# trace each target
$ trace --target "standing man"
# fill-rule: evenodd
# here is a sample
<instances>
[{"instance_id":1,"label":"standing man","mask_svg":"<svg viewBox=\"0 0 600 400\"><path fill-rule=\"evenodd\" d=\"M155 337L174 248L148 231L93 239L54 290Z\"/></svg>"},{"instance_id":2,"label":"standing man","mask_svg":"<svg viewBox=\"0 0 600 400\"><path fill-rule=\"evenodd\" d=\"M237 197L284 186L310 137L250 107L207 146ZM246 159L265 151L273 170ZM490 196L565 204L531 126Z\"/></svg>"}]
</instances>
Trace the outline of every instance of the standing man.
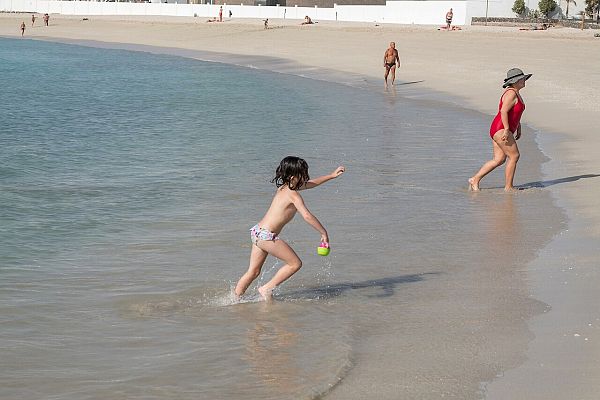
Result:
<instances>
[{"instance_id":1,"label":"standing man","mask_svg":"<svg viewBox=\"0 0 600 400\"><path fill-rule=\"evenodd\" d=\"M32 23L32 27L33 27L36 19L36 15L34 14L33 13L31 19Z\"/></svg>"},{"instance_id":2,"label":"standing man","mask_svg":"<svg viewBox=\"0 0 600 400\"><path fill-rule=\"evenodd\" d=\"M219 22L223 22L223 10L222 5L219 10Z\"/></svg>"},{"instance_id":3,"label":"standing man","mask_svg":"<svg viewBox=\"0 0 600 400\"><path fill-rule=\"evenodd\" d=\"M23 21L20 27L22 35L23 37L24 35L24 34L26 27L25 22Z\"/></svg>"},{"instance_id":4,"label":"standing man","mask_svg":"<svg viewBox=\"0 0 600 400\"><path fill-rule=\"evenodd\" d=\"M49 14L45 13L47 14L44 14L43 19L44 22L46 26L49 26Z\"/></svg>"},{"instance_id":5,"label":"standing man","mask_svg":"<svg viewBox=\"0 0 600 400\"><path fill-rule=\"evenodd\" d=\"M389 48L385 51L384 56L384 63L385 71L384 78L386 88L388 85L388 76L391 70L392 78L392 85L394 85L395 78L395 74L396 66L400 67L400 61L399 57L398 52L395 47L395 42L390 42Z\"/></svg>"},{"instance_id":6,"label":"standing man","mask_svg":"<svg viewBox=\"0 0 600 400\"><path fill-rule=\"evenodd\" d=\"M453 11L451 7L450 9L446 14L446 28L448 31L451 30L451 24L453 17Z\"/></svg>"}]
</instances>

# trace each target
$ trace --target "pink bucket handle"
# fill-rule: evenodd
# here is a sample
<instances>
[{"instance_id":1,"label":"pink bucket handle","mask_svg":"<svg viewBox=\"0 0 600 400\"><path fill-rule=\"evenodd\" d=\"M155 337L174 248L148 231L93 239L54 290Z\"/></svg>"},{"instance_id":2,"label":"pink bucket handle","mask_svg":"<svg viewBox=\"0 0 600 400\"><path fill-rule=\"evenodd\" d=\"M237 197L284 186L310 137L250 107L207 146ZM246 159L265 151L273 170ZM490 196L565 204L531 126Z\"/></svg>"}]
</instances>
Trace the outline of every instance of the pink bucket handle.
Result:
<instances>
[{"instance_id":1,"label":"pink bucket handle","mask_svg":"<svg viewBox=\"0 0 600 400\"><path fill-rule=\"evenodd\" d=\"M324 248L329 248L329 243L327 242L321 242L319 246L319 247Z\"/></svg>"}]
</instances>

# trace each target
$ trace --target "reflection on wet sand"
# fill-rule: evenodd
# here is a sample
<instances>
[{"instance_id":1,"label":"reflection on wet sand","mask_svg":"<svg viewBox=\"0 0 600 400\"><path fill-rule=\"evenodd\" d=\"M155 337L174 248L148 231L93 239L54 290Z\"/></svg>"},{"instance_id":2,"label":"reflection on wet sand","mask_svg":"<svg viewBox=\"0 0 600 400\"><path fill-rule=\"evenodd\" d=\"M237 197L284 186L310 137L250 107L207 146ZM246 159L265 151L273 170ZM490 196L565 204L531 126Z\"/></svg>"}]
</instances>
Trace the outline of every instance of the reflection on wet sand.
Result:
<instances>
[{"instance_id":1,"label":"reflection on wet sand","mask_svg":"<svg viewBox=\"0 0 600 400\"><path fill-rule=\"evenodd\" d=\"M279 305L273 303L262 303L255 306L239 308L239 315L249 323L245 333L245 347L242 359L247 362L253 375L257 378L257 382L271 393L287 394L296 392L302 388L302 382L306 381L305 371L299 366L295 355L300 354L298 347L302 330L285 315L285 310L276 311Z\"/></svg>"},{"instance_id":2,"label":"reflection on wet sand","mask_svg":"<svg viewBox=\"0 0 600 400\"><path fill-rule=\"evenodd\" d=\"M518 195L514 193L504 193L498 196L482 196L481 200L485 206L487 213L483 213L479 215L482 219L483 225L485 228L486 238L483 242L490 254L495 254L500 257L508 252L510 253L515 244L519 242L520 236L522 232L520 219L518 217L517 209L515 206L515 197Z\"/></svg>"},{"instance_id":3,"label":"reflection on wet sand","mask_svg":"<svg viewBox=\"0 0 600 400\"><path fill-rule=\"evenodd\" d=\"M385 90L385 95L384 97L387 103L391 105L395 105L396 104L397 96L397 92L396 88L393 84L392 87L387 87L383 90Z\"/></svg>"}]
</instances>

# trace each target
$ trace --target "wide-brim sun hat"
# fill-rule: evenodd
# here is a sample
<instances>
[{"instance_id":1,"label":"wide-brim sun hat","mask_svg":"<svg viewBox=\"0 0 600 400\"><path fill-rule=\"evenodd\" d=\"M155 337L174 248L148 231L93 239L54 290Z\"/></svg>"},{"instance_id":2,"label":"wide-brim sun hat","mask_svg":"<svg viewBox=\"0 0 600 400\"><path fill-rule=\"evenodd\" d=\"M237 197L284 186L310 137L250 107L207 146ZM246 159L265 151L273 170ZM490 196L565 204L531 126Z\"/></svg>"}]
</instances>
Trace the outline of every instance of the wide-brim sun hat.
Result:
<instances>
[{"instance_id":1,"label":"wide-brim sun hat","mask_svg":"<svg viewBox=\"0 0 600 400\"><path fill-rule=\"evenodd\" d=\"M503 88L505 88L510 85L513 84L522 79L528 80L532 75L533 74L525 74L521 69L517 68L511 68L507 73L507 77L504 79Z\"/></svg>"}]
</instances>

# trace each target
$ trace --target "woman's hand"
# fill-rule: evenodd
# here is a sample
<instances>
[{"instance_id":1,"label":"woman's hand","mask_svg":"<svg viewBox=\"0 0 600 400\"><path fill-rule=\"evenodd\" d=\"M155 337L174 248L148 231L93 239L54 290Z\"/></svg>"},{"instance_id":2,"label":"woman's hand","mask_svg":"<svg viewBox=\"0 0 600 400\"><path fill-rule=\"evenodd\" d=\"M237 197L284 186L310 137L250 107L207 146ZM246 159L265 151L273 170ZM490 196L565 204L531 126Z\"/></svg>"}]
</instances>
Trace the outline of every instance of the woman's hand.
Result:
<instances>
[{"instance_id":1,"label":"woman's hand","mask_svg":"<svg viewBox=\"0 0 600 400\"><path fill-rule=\"evenodd\" d=\"M324 243L329 243L329 239L327 234L321 234L321 242Z\"/></svg>"},{"instance_id":2,"label":"woman's hand","mask_svg":"<svg viewBox=\"0 0 600 400\"><path fill-rule=\"evenodd\" d=\"M509 135L513 133L508 129L504 129L504 131L502 135L501 134L501 139L503 142L507 142L508 140Z\"/></svg>"},{"instance_id":3,"label":"woman's hand","mask_svg":"<svg viewBox=\"0 0 600 400\"><path fill-rule=\"evenodd\" d=\"M518 140L521 136L521 125L519 124L517 128L515 136L515 140Z\"/></svg>"},{"instance_id":4,"label":"woman's hand","mask_svg":"<svg viewBox=\"0 0 600 400\"><path fill-rule=\"evenodd\" d=\"M521 136L521 134L520 129L518 132L517 130L517 134L516 132L514 139L515 137L515 140L519 140Z\"/></svg>"}]
</instances>

